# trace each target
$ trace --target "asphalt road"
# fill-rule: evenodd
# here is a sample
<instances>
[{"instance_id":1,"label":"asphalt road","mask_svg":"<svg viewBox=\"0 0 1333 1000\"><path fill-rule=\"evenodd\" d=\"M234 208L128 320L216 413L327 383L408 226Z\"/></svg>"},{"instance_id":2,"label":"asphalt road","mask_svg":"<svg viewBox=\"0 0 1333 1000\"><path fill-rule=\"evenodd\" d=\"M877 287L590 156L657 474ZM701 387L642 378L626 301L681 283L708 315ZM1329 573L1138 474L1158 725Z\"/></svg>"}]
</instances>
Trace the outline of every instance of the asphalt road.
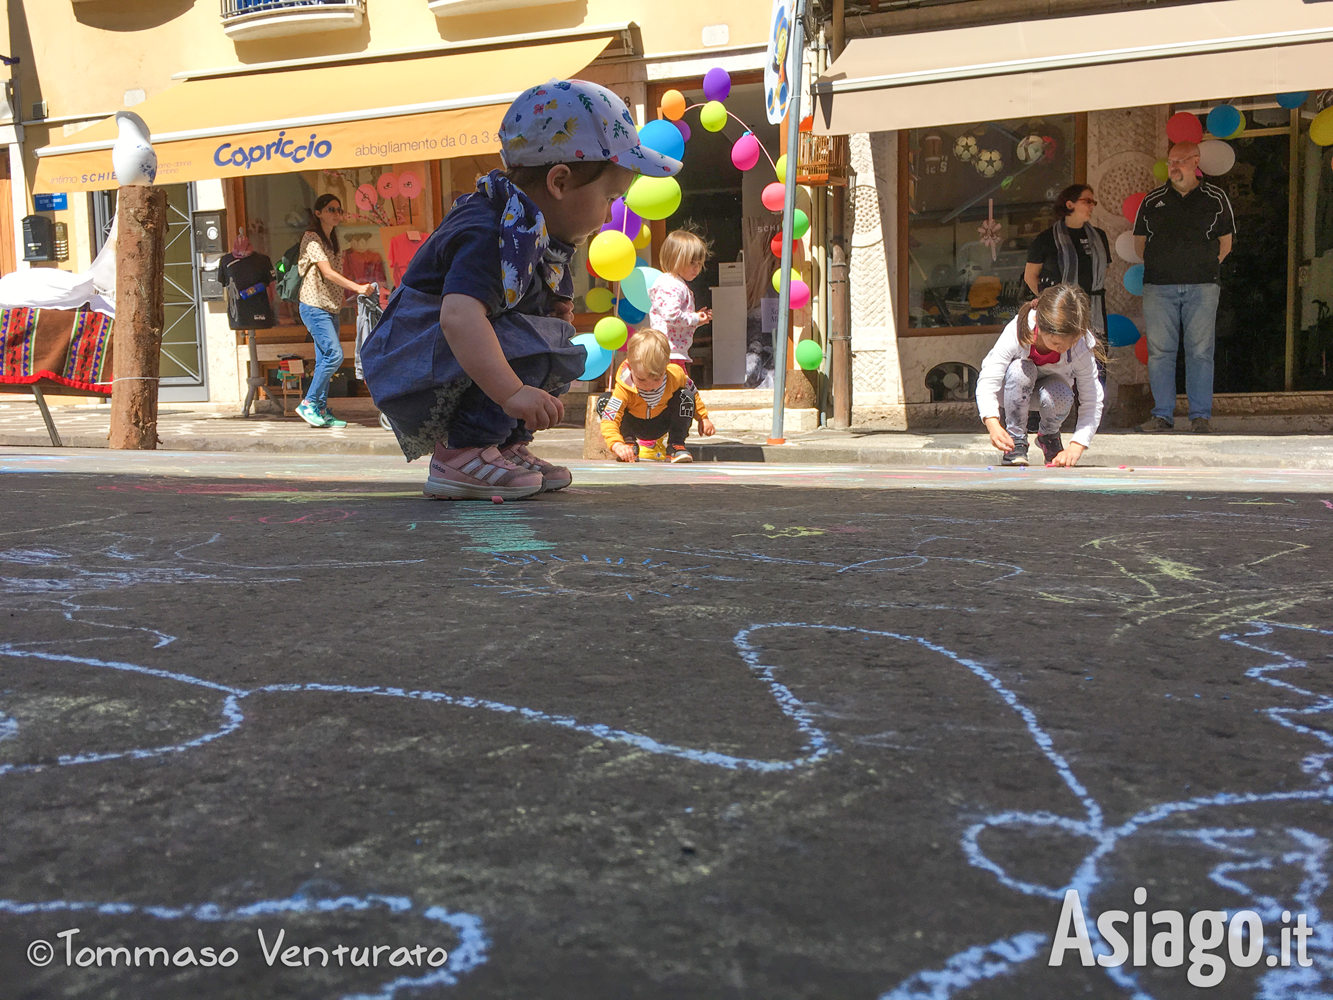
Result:
<instances>
[{"instance_id":1,"label":"asphalt road","mask_svg":"<svg viewBox=\"0 0 1333 1000\"><path fill-rule=\"evenodd\" d=\"M1217 944L1226 973L1215 997L1333 996L1333 915L1324 920L1331 848L1333 476L938 472L580 468L571 491L513 505L423 502L415 470L330 465L238 473L219 458L184 469L179 454L161 462L0 456L0 816L0 998L32 998L513 998L517 1000L834 1000L1192 996L1190 940L1145 948L1146 965L1084 968L1075 947L1048 965L1070 888L1093 924L1103 912L1153 913L1254 910L1268 934L1252 968ZM1307 915L1309 967L1281 965L1282 912Z\"/></svg>"}]
</instances>

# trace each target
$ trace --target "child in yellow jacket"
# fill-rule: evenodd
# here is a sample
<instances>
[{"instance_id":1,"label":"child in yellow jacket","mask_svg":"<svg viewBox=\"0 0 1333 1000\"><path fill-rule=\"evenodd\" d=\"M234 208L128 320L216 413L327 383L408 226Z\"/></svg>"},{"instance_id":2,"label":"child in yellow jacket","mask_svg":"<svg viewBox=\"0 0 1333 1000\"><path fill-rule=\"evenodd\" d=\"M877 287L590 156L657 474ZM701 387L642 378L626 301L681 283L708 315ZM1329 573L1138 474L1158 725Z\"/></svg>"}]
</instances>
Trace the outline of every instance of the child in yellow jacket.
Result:
<instances>
[{"instance_id":1,"label":"child in yellow jacket","mask_svg":"<svg viewBox=\"0 0 1333 1000\"><path fill-rule=\"evenodd\" d=\"M666 336L658 331L644 328L632 337L627 348L627 360L617 372L613 391L599 398L598 409L602 417L600 428L606 443L620 462L638 461L638 442L650 445L664 434L668 435L667 458L674 463L693 461L685 445L692 420L696 419L702 436L712 436L716 429L707 414L707 409L694 384L681 366L670 361L670 347Z\"/></svg>"}]
</instances>

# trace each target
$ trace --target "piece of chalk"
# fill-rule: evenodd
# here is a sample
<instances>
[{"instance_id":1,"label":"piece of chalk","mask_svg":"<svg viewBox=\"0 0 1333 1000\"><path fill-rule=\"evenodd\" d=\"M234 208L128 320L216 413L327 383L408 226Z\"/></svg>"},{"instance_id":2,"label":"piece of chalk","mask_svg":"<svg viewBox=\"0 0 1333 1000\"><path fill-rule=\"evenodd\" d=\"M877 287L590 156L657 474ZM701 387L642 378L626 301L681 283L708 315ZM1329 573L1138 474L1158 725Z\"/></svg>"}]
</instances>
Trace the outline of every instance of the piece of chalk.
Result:
<instances>
[{"instance_id":1,"label":"piece of chalk","mask_svg":"<svg viewBox=\"0 0 1333 1000\"><path fill-rule=\"evenodd\" d=\"M1126 465L1122 465L1118 467L1121 470L1126 470L1128 467Z\"/></svg>"},{"instance_id":2,"label":"piece of chalk","mask_svg":"<svg viewBox=\"0 0 1333 1000\"><path fill-rule=\"evenodd\" d=\"M500 504L504 503L504 498L495 494L491 499L493 503Z\"/></svg>"}]
</instances>

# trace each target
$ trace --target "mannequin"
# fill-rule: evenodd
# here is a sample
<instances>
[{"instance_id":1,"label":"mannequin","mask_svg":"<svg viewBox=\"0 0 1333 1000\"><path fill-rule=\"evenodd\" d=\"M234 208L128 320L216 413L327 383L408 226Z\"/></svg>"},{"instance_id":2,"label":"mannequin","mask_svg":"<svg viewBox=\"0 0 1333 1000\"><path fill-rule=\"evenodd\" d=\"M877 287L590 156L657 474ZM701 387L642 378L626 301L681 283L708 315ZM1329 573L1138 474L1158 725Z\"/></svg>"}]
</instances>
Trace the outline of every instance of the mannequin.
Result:
<instances>
[{"instance_id":1,"label":"mannequin","mask_svg":"<svg viewBox=\"0 0 1333 1000\"><path fill-rule=\"evenodd\" d=\"M225 288L230 329L246 331L250 353L250 375L247 381L249 387L242 414L248 417L258 386L264 383L257 356L257 329L273 327L276 323L276 312L271 301L270 286L277 278L270 258L255 252L243 230L239 230L230 252L220 260L218 268L219 281Z\"/></svg>"}]
</instances>

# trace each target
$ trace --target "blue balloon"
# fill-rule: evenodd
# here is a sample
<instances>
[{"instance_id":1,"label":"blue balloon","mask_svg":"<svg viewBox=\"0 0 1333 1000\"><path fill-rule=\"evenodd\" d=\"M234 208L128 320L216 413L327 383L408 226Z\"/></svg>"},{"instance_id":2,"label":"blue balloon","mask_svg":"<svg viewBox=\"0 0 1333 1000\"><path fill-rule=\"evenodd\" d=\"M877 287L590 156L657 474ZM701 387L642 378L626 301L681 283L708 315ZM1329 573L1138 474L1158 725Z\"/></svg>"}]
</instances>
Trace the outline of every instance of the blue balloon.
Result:
<instances>
[{"instance_id":1,"label":"blue balloon","mask_svg":"<svg viewBox=\"0 0 1333 1000\"><path fill-rule=\"evenodd\" d=\"M1144 273L1145 269L1143 264L1137 264L1127 270L1123 280L1124 287L1131 295L1142 296L1144 288Z\"/></svg>"},{"instance_id":2,"label":"blue balloon","mask_svg":"<svg viewBox=\"0 0 1333 1000\"><path fill-rule=\"evenodd\" d=\"M1242 122L1240 111L1231 105L1219 105L1210 112L1207 118L1207 128L1212 135L1223 139L1231 137L1240 129Z\"/></svg>"},{"instance_id":3,"label":"blue balloon","mask_svg":"<svg viewBox=\"0 0 1333 1000\"><path fill-rule=\"evenodd\" d=\"M580 377L581 381L591 381L597 379L607 370L611 363L613 352L601 347L596 341L594 334L586 333L571 338L571 342L584 347L587 353L587 359L584 370Z\"/></svg>"},{"instance_id":4,"label":"blue balloon","mask_svg":"<svg viewBox=\"0 0 1333 1000\"><path fill-rule=\"evenodd\" d=\"M685 139L680 129L670 120L661 119L650 121L638 130L640 143L657 152L677 160L682 160L685 149Z\"/></svg>"},{"instance_id":5,"label":"blue balloon","mask_svg":"<svg viewBox=\"0 0 1333 1000\"><path fill-rule=\"evenodd\" d=\"M646 266L638 266L620 284L621 293L636 310L646 311L651 309L650 289L662 276L662 271Z\"/></svg>"},{"instance_id":6,"label":"blue balloon","mask_svg":"<svg viewBox=\"0 0 1333 1000\"><path fill-rule=\"evenodd\" d=\"M1108 326L1108 337L1109 345L1113 347L1131 346L1139 340L1141 334L1136 325L1126 316L1119 314L1111 314L1107 316Z\"/></svg>"},{"instance_id":7,"label":"blue balloon","mask_svg":"<svg viewBox=\"0 0 1333 1000\"><path fill-rule=\"evenodd\" d=\"M1276 98L1277 102L1282 109L1294 110L1303 106L1309 96L1309 92L1291 92L1287 93L1278 94Z\"/></svg>"},{"instance_id":8,"label":"blue balloon","mask_svg":"<svg viewBox=\"0 0 1333 1000\"><path fill-rule=\"evenodd\" d=\"M629 301L623 297L616 302L616 314L628 324L636 324L642 322L647 315L647 311L642 311L637 308Z\"/></svg>"}]
</instances>

